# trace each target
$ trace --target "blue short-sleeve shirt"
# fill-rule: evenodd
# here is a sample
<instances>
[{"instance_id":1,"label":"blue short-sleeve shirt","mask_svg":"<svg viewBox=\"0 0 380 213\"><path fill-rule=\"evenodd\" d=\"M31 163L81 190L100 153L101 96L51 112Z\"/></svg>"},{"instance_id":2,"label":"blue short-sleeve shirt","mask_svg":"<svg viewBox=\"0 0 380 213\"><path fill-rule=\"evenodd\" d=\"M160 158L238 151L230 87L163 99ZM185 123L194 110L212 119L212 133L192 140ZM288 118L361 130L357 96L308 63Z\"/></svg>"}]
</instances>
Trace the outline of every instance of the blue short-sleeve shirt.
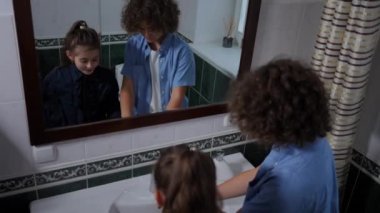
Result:
<instances>
[{"instance_id":1,"label":"blue short-sleeve shirt","mask_svg":"<svg viewBox=\"0 0 380 213\"><path fill-rule=\"evenodd\" d=\"M170 100L172 89L182 86L191 86L195 85L195 67L194 56L188 45L177 36L175 34L169 33L163 41L159 50L159 75L161 91L161 105L162 109L165 109ZM149 113L150 109L150 104L152 96L152 84L149 58L151 50L145 38L141 34L137 34L130 37L127 42L125 48L125 52L124 65L121 74L131 79L133 83L134 94L135 98L134 102L135 104L135 115L141 115ZM187 101L184 100L183 107L188 106Z\"/></svg>"},{"instance_id":2,"label":"blue short-sleeve shirt","mask_svg":"<svg viewBox=\"0 0 380 213\"><path fill-rule=\"evenodd\" d=\"M263 212L284 213L306 212L309 213L332 213L339 212L339 205L337 183L336 179L334 158L330 146L325 138L318 138L315 142L306 144L302 147L293 145L278 147L273 147L271 151L261 165L257 174L254 180L250 182L243 207L241 212L248 213L252 212L259 213Z\"/></svg>"}]
</instances>

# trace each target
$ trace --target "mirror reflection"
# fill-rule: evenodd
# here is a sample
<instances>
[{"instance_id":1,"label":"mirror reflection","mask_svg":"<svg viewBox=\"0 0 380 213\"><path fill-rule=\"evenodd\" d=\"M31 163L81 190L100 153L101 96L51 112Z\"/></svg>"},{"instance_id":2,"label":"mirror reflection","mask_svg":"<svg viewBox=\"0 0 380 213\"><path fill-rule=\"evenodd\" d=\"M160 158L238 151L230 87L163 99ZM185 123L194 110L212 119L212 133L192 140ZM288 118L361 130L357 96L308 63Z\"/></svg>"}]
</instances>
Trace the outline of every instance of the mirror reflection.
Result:
<instances>
[{"instance_id":1,"label":"mirror reflection","mask_svg":"<svg viewBox=\"0 0 380 213\"><path fill-rule=\"evenodd\" d=\"M236 77L239 69L241 46L248 0L216 0L190 1L182 0L172 1L172 5L166 5L156 0L68 0L64 1L54 0L31 0L36 47L39 59L40 77L44 100L45 125L47 128L65 126L116 118L145 115L152 113L223 102L225 98L230 80ZM97 41L95 34L101 35ZM210 11L219 11L211 15Z\"/></svg>"},{"instance_id":2,"label":"mirror reflection","mask_svg":"<svg viewBox=\"0 0 380 213\"><path fill-rule=\"evenodd\" d=\"M114 74L108 69L100 66L100 40L97 32L93 29L89 27L85 21L79 20L74 23L65 36L64 41L62 55L62 65L56 67L44 77L42 86L44 114L44 122L46 127L59 127L103 120L107 119L120 117L120 109L118 97L119 89Z\"/></svg>"},{"instance_id":3,"label":"mirror reflection","mask_svg":"<svg viewBox=\"0 0 380 213\"><path fill-rule=\"evenodd\" d=\"M125 52L125 61L121 72L123 79L120 95L122 117L129 117L135 115L143 115L151 113L184 108L188 107L188 102L185 96L187 88L195 85L195 67L194 56L188 45L180 38L174 34L177 31L179 19L179 12L178 5L172 0L131 0L122 11L122 24L128 33L132 34L126 43Z\"/></svg>"}]
</instances>

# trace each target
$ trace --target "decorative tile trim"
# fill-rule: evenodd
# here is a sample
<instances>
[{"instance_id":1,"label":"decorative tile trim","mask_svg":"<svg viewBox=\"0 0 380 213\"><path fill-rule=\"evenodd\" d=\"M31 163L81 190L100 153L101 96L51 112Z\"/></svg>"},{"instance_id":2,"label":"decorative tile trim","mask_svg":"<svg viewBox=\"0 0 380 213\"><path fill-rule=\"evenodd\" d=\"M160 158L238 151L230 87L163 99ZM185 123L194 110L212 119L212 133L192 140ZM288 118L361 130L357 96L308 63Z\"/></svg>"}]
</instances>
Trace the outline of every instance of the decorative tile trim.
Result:
<instances>
[{"instance_id":1,"label":"decorative tile trim","mask_svg":"<svg viewBox=\"0 0 380 213\"><path fill-rule=\"evenodd\" d=\"M84 165L75 166L67 168L60 169L47 172L41 173L36 174L36 181L37 185L41 185L55 182L79 177L87 175L86 174L86 165L82 164Z\"/></svg>"},{"instance_id":2,"label":"decorative tile trim","mask_svg":"<svg viewBox=\"0 0 380 213\"><path fill-rule=\"evenodd\" d=\"M115 35L110 35L110 42L114 42L127 41L129 37L129 35L125 34L113 34Z\"/></svg>"},{"instance_id":3,"label":"decorative tile trim","mask_svg":"<svg viewBox=\"0 0 380 213\"><path fill-rule=\"evenodd\" d=\"M222 146L235 143L241 142L246 140L246 136L238 132L239 133L234 133L232 134L215 137L213 141L213 148L216 147Z\"/></svg>"},{"instance_id":4,"label":"decorative tile trim","mask_svg":"<svg viewBox=\"0 0 380 213\"><path fill-rule=\"evenodd\" d=\"M364 156L363 161L361 166L370 173L370 174L375 176L376 178L380 178L380 166L376 164L376 163L365 157Z\"/></svg>"},{"instance_id":5,"label":"decorative tile trim","mask_svg":"<svg viewBox=\"0 0 380 213\"><path fill-rule=\"evenodd\" d=\"M10 179L3 181L0 182L0 193L3 193L18 190L35 186L35 182L34 175L31 175L27 176L17 178L11 179Z\"/></svg>"},{"instance_id":6,"label":"decorative tile trim","mask_svg":"<svg viewBox=\"0 0 380 213\"><path fill-rule=\"evenodd\" d=\"M160 149L152 150L144 152L133 154L133 165L136 166L136 165L148 162L151 162L156 160L160 157L161 153L161 151L165 149L166 148L162 148Z\"/></svg>"},{"instance_id":7,"label":"decorative tile trim","mask_svg":"<svg viewBox=\"0 0 380 213\"><path fill-rule=\"evenodd\" d=\"M108 35L101 35L101 43L109 42L110 40L110 36Z\"/></svg>"},{"instance_id":8,"label":"decorative tile trim","mask_svg":"<svg viewBox=\"0 0 380 213\"><path fill-rule=\"evenodd\" d=\"M53 183L58 184L57 182L61 182L64 183L77 177L87 178L87 175L99 174L100 178L104 174L111 175L113 170L119 170L127 167L131 167L131 171L141 168L154 163L160 156L162 151L171 146L161 148L132 154L94 162L90 162L86 164L39 173L32 175L0 181L0 195L2 194L6 196L10 193L16 193L25 190L37 190L35 187L39 188L40 186ZM194 147L199 150L205 151L206 150L211 151L215 148L230 149L231 147L243 145L244 141L246 137L240 133L234 133L236 132L226 134L186 143L185 144L190 147Z\"/></svg>"},{"instance_id":9,"label":"decorative tile trim","mask_svg":"<svg viewBox=\"0 0 380 213\"><path fill-rule=\"evenodd\" d=\"M36 39L35 41L35 45L37 48L46 47L54 47L59 46L59 40L57 38L54 38L50 39Z\"/></svg>"},{"instance_id":10,"label":"decorative tile trim","mask_svg":"<svg viewBox=\"0 0 380 213\"><path fill-rule=\"evenodd\" d=\"M132 166L132 155L128 155L128 156L119 157L105 160L89 163L87 165L87 173L88 175L111 170L117 169L119 168Z\"/></svg>"},{"instance_id":11,"label":"decorative tile trim","mask_svg":"<svg viewBox=\"0 0 380 213\"><path fill-rule=\"evenodd\" d=\"M351 160L356 164L365 170L376 178L380 178L380 165L378 165L374 162L359 152L357 150L353 149L352 154L352 158Z\"/></svg>"},{"instance_id":12,"label":"decorative tile trim","mask_svg":"<svg viewBox=\"0 0 380 213\"><path fill-rule=\"evenodd\" d=\"M64 38L51 38L47 39L35 39L35 47L38 48L57 47L57 48L64 45ZM101 35L101 41L102 45L104 43L123 42L127 41L130 36L131 35L125 34L112 34L108 35ZM192 43L192 41L181 34L180 33L176 33L181 39L188 43Z\"/></svg>"},{"instance_id":13,"label":"decorative tile trim","mask_svg":"<svg viewBox=\"0 0 380 213\"><path fill-rule=\"evenodd\" d=\"M352 151L352 155L351 160L355 162L356 164L361 165L363 157L363 155L354 149Z\"/></svg>"},{"instance_id":14,"label":"decorative tile trim","mask_svg":"<svg viewBox=\"0 0 380 213\"><path fill-rule=\"evenodd\" d=\"M211 138L207 138L209 139L205 139L193 142L187 143L187 146L190 148L195 148L197 150L203 150L210 149L212 147L212 143L213 139Z\"/></svg>"},{"instance_id":15,"label":"decorative tile trim","mask_svg":"<svg viewBox=\"0 0 380 213\"><path fill-rule=\"evenodd\" d=\"M41 48L54 47L58 48L64 45L64 38L50 38L48 39L35 39L35 47L37 48ZM129 35L125 34L115 34L113 35L101 35L101 44L105 43L114 42L122 42L127 41L127 40L129 37Z\"/></svg>"},{"instance_id":16,"label":"decorative tile trim","mask_svg":"<svg viewBox=\"0 0 380 213\"><path fill-rule=\"evenodd\" d=\"M186 144L191 148L195 147L198 150L204 150L213 148L232 144L244 141L247 138L239 132L240 133L234 133L226 135L204 139L188 143ZM164 147L166 148L155 149L157 150L151 150L139 153L133 154L133 166L135 166L139 164L151 162L156 161L160 156L162 151L169 147Z\"/></svg>"},{"instance_id":17,"label":"decorative tile trim","mask_svg":"<svg viewBox=\"0 0 380 213\"><path fill-rule=\"evenodd\" d=\"M65 39L63 38L59 38L59 42L60 46L63 46L65 41Z\"/></svg>"}]
</instances>

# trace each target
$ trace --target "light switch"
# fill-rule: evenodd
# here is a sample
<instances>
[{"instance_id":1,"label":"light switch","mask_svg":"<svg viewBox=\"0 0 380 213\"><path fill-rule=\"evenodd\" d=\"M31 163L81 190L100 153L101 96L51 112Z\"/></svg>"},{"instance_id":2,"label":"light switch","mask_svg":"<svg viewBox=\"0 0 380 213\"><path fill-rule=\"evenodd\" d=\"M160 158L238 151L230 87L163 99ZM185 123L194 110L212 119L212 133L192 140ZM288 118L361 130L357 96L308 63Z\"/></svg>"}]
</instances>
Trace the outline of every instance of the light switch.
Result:
<instances>
[{"instance_id":1,"label":"light switch","mask_svg":"<svg viewBox=\"0 0 380 213\"><path fill-rule=\"evenodd\" d=\"M33 146L33 152L34 158L36 163L44 163L53 161L57 159L57 150L55 145L49 145L45 146L38 146L40 147Z\"/></svg>"}]
</instances>

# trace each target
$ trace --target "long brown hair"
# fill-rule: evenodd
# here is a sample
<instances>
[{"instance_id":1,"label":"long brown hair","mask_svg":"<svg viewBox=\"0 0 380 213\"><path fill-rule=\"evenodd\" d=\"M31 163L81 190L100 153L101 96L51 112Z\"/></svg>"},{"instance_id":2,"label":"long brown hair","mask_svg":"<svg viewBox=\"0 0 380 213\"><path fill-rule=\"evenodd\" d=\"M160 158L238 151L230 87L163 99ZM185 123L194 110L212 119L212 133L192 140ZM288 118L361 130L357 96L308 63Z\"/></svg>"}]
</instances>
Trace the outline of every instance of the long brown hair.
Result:
<instances>
[{"instance_id":1,"label":"long brown hair","mask_svg":"<svg viewBox=\"0 0 380 213\"><path fill-rule=\"evenodd\" d=\"M67 57L65 53L67 51L73 51L78 45L84 46L88 48L88 50L100 49L100 41L98 33L93 29L89 27L88 26L86 22L82 20L81 20L74 22L70 29L69 30L66 34L64 41L63 49L62 60L63 65L65 65L70 64L70 60Z\"/></svg>"},{"instance_id":2,"label":"long brown hair","mask_svg":"<svg viewBox=\"0 0 380 213\"><path fill-rule=\"evenodd\" d=\"M211 157L199 151L190 151L188 147L184 145L179 145L168 149L162 154L154 168L154 176L156 188L164 194L165 200L163 207L163 213L216 213L221 212L220 208L221 204L218 198L216 183L216 175L215 166Z\"/></svg>"}]
</instances>

